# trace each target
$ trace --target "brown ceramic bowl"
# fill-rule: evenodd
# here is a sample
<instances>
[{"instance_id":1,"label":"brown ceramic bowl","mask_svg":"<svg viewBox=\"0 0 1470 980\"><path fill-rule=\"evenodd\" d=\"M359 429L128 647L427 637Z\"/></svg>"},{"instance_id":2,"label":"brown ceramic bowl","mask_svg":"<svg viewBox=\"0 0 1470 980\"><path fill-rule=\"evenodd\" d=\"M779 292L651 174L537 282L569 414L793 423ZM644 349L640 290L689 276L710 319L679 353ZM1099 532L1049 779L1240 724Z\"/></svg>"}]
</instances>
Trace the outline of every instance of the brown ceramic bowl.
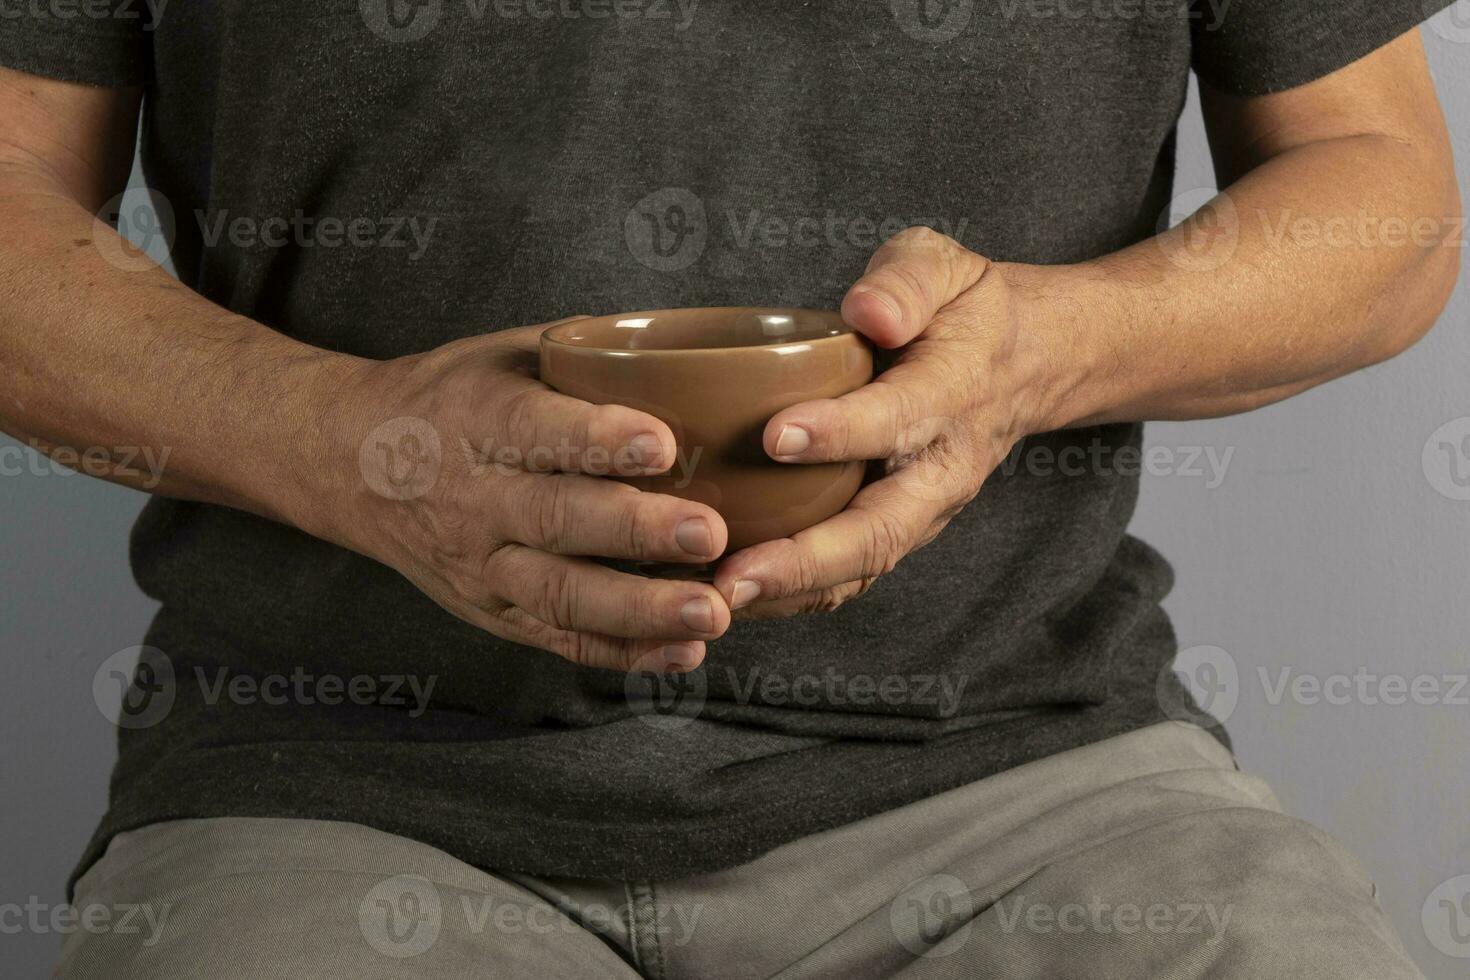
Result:
<instances>
[{"instance_id":1,"label":"brown ceramic bowl","mask_svg":"<svg viewBox=\"0 0 1470 980\"><path fill-rule=\"evenodd\" d=\"M802 401L839 396L870 382L874 362L866 341L846 327L836 312L773 308L704 308L637 312L572 321L547 329L540 338L540 375L543 382L565 394L598 404L617 403L650 413L670 425L678 445L678 463L665 475L624 479L638 488L703 502L719 512L729 527L728 552L792 534L840 512L857 492L864 473L864 463L784 464L771 460L762 446L763 429L774 414Z\"/></svg>"}]
</instances>

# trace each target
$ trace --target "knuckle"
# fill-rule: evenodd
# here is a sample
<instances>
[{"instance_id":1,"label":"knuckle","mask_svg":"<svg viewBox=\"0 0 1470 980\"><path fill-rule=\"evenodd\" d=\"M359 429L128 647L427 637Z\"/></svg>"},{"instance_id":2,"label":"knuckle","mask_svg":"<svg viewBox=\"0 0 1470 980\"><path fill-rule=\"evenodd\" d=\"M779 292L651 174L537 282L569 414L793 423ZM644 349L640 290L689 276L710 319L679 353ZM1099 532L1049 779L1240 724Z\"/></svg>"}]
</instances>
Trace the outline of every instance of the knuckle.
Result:
<instances>
[{"instance_id":1,"label":"knuckle","mask_svg":"<svg viewBox=\"0 0 1470 980\"><path fill-rule=\"evenodd\" d=\"M529 511L527 523L535 541L547 550L556 553L563 553L569 542L571 531L572 510L565 481L551 476L543 481L543 485L527 497Z\"/></svg>"},{"instance_id":2,"label":"knuckle","mask_svg":"<svg viewBox=\"0 0 1470 980\"><path fill-rule=\"evenodd\" d=\"M503 593L502 583L514 580L518 573L514 550L505 543L497 542L491 545L480 561L478 577L474 581L465 583L459 589L461 596L477 607L487 609L499 603L499 598Z\"/></svg>"},{"instance_id":3,"label":"knuckle","mask_svg":"<svg viewBox=\"0 0 1470 980\"><path fill-rule=\"evenodd\" d=\"M601 645L595 638L583 633L571 632L560 634L555 643L554 652L575 664L582 667L596 666L602 652Z\"/></svg>"},{"instance_id":4,"label":"knuckle","mask_svg":"<svg viewBox=\"0 0 1470 980\"><path fill-rule=\"evenodd\" d=\"M537 415L534 404L536 393L531 389L518 389L505 396L500 405L501 437L503 444L525 450L532 449L536 440Z\"/></svg>"},{"instance_id":5,"label":"knuckle","mask_svg":"<svg viewBox=\"0 0 1470 980\"><path fill-rule=\"evenodd\" d=\"M915 225L906 228L897 233L894 237L900 244L908 246L931 247L949 239L932 228L926 225Z\"/></svg>"},{"instance_id":6,"label":"knuckle","mask_svg":"<svg viewBox=\"0 0 1470 980\"><path fill-rule=\"evenodd\" d=\"M836 611L845 601L847 597L843 589L839 588L825 589L816 594L810 606L810 611L818 613L828 613Z\"/></svg>"},{"instance_id":7,"label":"knuckle","mask_svg":"<svg viewBox=\"0 0 1470 980\"><path fill-rule=\"evenodd\" d=\"M648 588L635 588L630 590L620 605L620 626L625 629L636 629L643 626L652 626L657 620L656 600L654 594Z\"/></svg>"},{"instance_id":8,"label":"knuckle","mask_svg":"<svg viewBox=\"0 0 1470 980\"><path fill-rule=\"evenodd\" d=\"M579 600L575 583L568 566L557 563L542 573L535 590L536 615L548 624L562 630L572 630L575 619L574 614Z\"/></svg>"},{"instance_id":9,"label":"knuckle","mask_svg":"<svg viewBox=\"0 0 1470 980\"><path fill-rule=\"evenodd\" d=\"M643 495L629 495L630 499L618 510L615 520L614 540L621 549L621 554L637 558L647 557L652 540L652 521L644 505Z\"/></svg>"},{"instance_id":10,"label":"knuckle","mask_svg":"<svg viewBox=\"0 0 1470 980\"><path fill-rule=\"evenodd\" d=\"M792 565L792 593L803 593L819 591L822 577L821 568L815 554L810 551L798 548L795 553Z\"/></svg>"},{"instance_id":11,"label":"knuckle","mask_svg":"<svg viewBox=\"0 0 1470 980\"><path fill-rule=\"evenodd\" d=\"M922 304L928 302L932 291L928 276L913 262L902 261L887 267L886 271L890 280L890 288L901 302L917 303Z\"/></svg>"},{"instance_id":12,"label":"knuckle","mask_svg":"<svg viewBox=\"0 0 1470 980\"><path fill-rule=\"evenodd\" d=\"M861 541L862 569L864 577L872 577L890 573L905 552L909 535L908 531L900 519L883 512L874 512L870 520L863 525L865 529Z\"/></svg>"}]
</instances>

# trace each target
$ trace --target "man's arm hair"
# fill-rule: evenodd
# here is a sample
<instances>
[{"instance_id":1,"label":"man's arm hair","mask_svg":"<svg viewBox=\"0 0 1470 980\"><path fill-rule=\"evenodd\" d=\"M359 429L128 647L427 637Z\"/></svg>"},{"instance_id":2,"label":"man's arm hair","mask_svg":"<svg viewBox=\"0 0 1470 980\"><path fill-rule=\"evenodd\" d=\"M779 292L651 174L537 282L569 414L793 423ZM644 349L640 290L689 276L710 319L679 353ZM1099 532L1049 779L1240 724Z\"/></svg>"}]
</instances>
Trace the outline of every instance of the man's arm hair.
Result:
<instances>
[{"instance_id":1,"label":"man's arm hair","mask_svg":"<svg viewBox=\"0 0 1470 980\"><path fill-rule=\"evenodd\" d=\"M1221 416L1269 404L1402 352L1429 331L1452 294L1466 250L1466 235L1450 144L1417 30L1321 80L1278 94L1249 98L1232 97L1202 85L1202 99L1221 195L1179 227L1121 252L1078 265L1047 268L1007 267L1009 274L1042 297L1055 363L1073 375L1053 419L1057 427L1141 419L1180 419Z\"/></svg>"},{"instance_id":2,"label":"man's arm hair","mask_svg":"<svg viewBox=\"0 0 1470 980\"><path fill-rule=\"evenodd\" d=\"M0 69L0 345L0 430L40 450L69 460L88 453L88 473L175 497L225 504L319 531L326 527L321 482L332 479L333 467L313 464L329 452L335 390L352 382L357 359L313 348L209 302L132 249L97 214L123 190L133 156L140 98L137 89L105 89L54 81ZM160 480L135 462L144 450L167 461Z\"/></svg>"}]
</instances>

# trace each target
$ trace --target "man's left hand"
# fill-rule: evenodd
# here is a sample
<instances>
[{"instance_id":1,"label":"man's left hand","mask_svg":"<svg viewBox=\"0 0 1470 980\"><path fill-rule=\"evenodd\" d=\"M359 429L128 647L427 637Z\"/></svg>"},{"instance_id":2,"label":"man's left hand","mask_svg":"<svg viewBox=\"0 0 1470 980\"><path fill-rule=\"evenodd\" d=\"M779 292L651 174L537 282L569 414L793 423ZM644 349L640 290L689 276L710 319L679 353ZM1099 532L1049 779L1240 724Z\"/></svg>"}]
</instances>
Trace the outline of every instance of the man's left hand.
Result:
<instances>
[{"instance_id":1,"label":"man's left hand","mask_svg":"<svg viewBox=\"0 0 1470 980\"><path fill-rule=\"evenodd\" d=\"M763 432L764 449L776 460L792 465L851 460L883 460L883 477L865 486L842 513L790 537L759 544L735 553L720 564L714 584L744 617L767 617L833 609L862 592L909 553L930 542L977 493L986 478L1022 436L1038 430L1043 353L1023 325L1031 318L1027 299L993 263L938 232L916 226L893 236L876 251L864 275L851 287L841 307L845 322L880 348L899 350L893 364L871 383L842 397L800 403L773 416Z\"/></svg>"}]
</instances>

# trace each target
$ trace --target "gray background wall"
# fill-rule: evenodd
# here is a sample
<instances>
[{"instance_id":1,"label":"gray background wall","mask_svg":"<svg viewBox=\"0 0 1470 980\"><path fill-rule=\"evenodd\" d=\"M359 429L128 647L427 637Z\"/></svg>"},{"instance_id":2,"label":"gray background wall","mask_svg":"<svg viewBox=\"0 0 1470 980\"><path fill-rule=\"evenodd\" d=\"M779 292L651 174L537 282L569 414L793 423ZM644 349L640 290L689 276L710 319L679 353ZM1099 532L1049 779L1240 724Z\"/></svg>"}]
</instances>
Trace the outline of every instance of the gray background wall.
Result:
<instances>
[{"instance_id":1,"label":"gray background wall","mask_svg":"<svg viewBox=\"0 0 1470 980\"><path fill-rule=\"evenodd\" d=\"M1438 901L1464 894L1451 879L1470 874L1470 708L1444 695L1470 668L1470 370L1470 265L1438 329L1406 356L1278 406L1227 420L1152 426L1149 442L1168 451L1173 461L1147 477L1135 531L1172 558L1180 582L1168 603L1184 648L1180 672L1228 718L1244 766L1268 778L1289 810L1330 830L1363 860L1413 956L1431 980L1462 978L1470 971L1470 903L1459 911ZM125 536L144 497L80 475L14 471L14 456L0 477L0 646L10 670L0 726L0 903L61 902L63 881L104 807L114 732L92 698L92 677L103 659L140 641L152 609L127 574ZM1455 141L1461 184L1470 200L1470 2L1462 0L1423 32ZM1369 703L1373 697L1275 696L1282 670L1321 681L1367 674L1444 682L1430 704ZM0 934L5 975L44 976L60 938L51 933ZM1180 194L1214 185L1194 98L1182 130ZM1228 462L1221 477L1204 461L1186 465L1197 446ZM1367 682L1369 694L1394 694L1391 682Z\"/></svg>"}]
</instances>

